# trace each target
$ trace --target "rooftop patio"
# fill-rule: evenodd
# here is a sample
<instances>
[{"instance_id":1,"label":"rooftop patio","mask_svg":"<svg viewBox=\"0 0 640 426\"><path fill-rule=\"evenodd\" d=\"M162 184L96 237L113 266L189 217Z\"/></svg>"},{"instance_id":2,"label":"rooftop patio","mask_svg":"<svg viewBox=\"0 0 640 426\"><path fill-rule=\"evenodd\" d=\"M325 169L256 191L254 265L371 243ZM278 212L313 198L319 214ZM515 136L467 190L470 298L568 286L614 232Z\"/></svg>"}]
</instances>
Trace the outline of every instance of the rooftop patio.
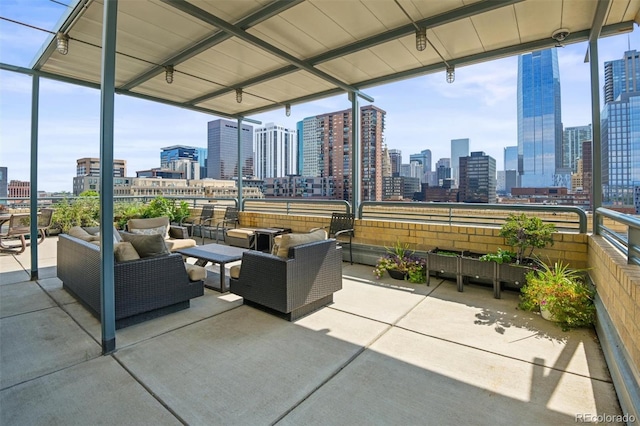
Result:
<instances>
[{"instance_id":1,"label":"rooftop patio","mask_svg":"<svg viewBox=\"0 0 640 426\"><path fill-rule=\"evenodd\" d=\"M432 280L431 287L388 279L374 280L371 266L343 263L343 289L335 294L334 303L292 323L247 306L236 295L206 290L204 296L192 300L191 308L117 331L117 350L111 355L101 356L100 323L66 292L56 274L56 237L48 237L39 248L39 280L30 282L29 250L21 255L0 255L0 424L283 424L572 424L581 417L622 414L595 331L587 329L565 332L536 314L516 310L518 294L504 291L502 299L493 299L491 288L470 284L459 294L454 281Z\"/></svg>"}]
</instances>

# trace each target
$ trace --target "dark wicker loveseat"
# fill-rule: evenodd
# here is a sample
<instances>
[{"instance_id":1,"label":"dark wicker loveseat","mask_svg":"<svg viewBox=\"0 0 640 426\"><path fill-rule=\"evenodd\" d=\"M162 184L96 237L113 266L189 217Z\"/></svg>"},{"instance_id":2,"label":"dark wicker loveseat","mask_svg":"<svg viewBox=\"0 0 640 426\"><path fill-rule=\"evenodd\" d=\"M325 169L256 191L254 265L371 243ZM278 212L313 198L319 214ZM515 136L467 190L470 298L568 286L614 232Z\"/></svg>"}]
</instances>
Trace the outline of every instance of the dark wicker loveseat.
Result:
<instances>
[{"instance_id":1,"label":"dark wicker loveseat","mask_svg":"<svg viewBox=\"0 0 640 426\"><path fill-rule=\"evenodd\" d=\"M336 246L336 239L327 239L289 248L289 257L285 258L257 251L247 251L243 255L239 278L230 278L230 292L244 297L244 303L273 313L292 321L333 301L333 293L342 288L342 249Z\"/></svg>"},{"instance_id":2,"label":"dark wicker loveseat","mask_svg":"<svg viewBox=\"0 0 640 426\"><path fill-rule=\"evenodd\" d=\"M116 328L121 328L190 307L190 299L203 295L203 281L190 282L182 258L179 254L170 254L165 256L139 259L115 264L114 271ZM96 316L100 319L100 253L99 246L65 234L60 234L57 247L57 275L63 283L63 288L68 291Z\"/></svg>"}]
</instances>

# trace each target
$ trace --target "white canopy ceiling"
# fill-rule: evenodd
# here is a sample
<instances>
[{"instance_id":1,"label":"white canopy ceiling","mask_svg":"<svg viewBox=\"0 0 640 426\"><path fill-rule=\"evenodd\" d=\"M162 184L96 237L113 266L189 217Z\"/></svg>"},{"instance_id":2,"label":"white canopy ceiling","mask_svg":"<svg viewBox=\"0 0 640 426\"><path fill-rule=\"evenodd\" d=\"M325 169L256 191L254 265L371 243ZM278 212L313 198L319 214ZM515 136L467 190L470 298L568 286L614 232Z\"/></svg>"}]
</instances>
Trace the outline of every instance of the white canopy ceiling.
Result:
<instances>
[{"instance_id":1,"label":"white canopy ceiling","mask_svg":"<svg viewBox=\"0 0 640 426\"><path fill-rule=\"evenodd\" d=\"M117 92L229 117L245 117L264 111L349 91L363 91L368 87L399 79L435 72L445 73L446 65L461 66L553 46L558 42L551 35L561 28L570 32L563 43L573 43L632 30L639 18L640 0L288 0L121 0L118 5L116 63L115 77ZM103 1L99 0L80 0L61 24L60 31L69 36L69 50L65 56L56 50L56 38L52 38L34 61L33 68L47 75L91 85L100 83ZM427 28L428 47L422 51L416 50L416 27ZM172 85L165 80L165 67L171 65L175 71ZM242 103L236 102L236 89L243 89Z\"/></svg>"}]
</instances>

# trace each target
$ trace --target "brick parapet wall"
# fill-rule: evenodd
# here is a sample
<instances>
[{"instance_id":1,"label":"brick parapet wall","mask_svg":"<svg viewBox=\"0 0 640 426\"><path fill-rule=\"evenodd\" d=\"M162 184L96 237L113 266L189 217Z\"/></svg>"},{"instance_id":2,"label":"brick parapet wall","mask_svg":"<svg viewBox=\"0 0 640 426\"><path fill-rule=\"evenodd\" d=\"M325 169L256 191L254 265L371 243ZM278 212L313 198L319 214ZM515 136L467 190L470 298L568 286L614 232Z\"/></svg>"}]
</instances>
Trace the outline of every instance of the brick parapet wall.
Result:
<instances>
[{"instance_id":1,"label":"brick parapet wall","mask_svg":"<svg viewBox=\"0 0 640 426\"><path fill-rule=\"evenodd\" d=\"M481 253L496 252L498 248L509 248L499 235L499 228L447 225L394 221L372 220L356 220L354 244L372 245L384 247L393 245L397 239L404 243L408 243L411 249L426 251L437 247L442 249L465 250ZM536 254L544 260L548 259L554 261L559 259L569 263L574 268L588 268L588 236L584 234L562 233L554 233L554 245L543 250L536 250ZM330 225L330 218L326 217L285 215L250 212L241 212L240 221L242 227L282 227L291 228L293 232L306 232L313 228Z\"/></svg>"},{"instance_id":2,"label":"brick parapet wall","mask_svg":"<svg viewBox=\"0 0 640 426\"><path fill-rule=\"evenodd\" d=\"M640 372L640 267L627 264L626 257L600 236L590 236L589 241L588 259L589 273L596 287L597 292L636 370Z\"/></svg>"}]
</instances>

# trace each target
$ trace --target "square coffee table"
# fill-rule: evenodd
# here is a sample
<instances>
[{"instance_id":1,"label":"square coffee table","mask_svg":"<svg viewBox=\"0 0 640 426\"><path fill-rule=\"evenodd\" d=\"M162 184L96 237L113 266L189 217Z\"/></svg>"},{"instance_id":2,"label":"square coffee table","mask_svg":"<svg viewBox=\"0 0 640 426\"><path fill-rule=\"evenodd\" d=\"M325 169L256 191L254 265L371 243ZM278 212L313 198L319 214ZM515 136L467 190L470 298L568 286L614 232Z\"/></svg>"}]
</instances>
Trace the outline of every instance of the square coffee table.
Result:
<instances>
[{"instance_id":1,"label":"square coffee table","mask_svg":"<svg viewBox=\"0 0 640 426\"><path fill-rule=\"evenodd\" d=\"M197 263L203 266L209 261L215 264L219 264L220 270L220 288L216 287L210 283L205 282L205 286L223 293L227 291L227 279L225 275L225 264L232 262L237 261L242 259L242 255L247 249L213 243L204 245L187 248L176 251L185 256L196 258L200 261Z\"/></svg>"}]
</instances>

